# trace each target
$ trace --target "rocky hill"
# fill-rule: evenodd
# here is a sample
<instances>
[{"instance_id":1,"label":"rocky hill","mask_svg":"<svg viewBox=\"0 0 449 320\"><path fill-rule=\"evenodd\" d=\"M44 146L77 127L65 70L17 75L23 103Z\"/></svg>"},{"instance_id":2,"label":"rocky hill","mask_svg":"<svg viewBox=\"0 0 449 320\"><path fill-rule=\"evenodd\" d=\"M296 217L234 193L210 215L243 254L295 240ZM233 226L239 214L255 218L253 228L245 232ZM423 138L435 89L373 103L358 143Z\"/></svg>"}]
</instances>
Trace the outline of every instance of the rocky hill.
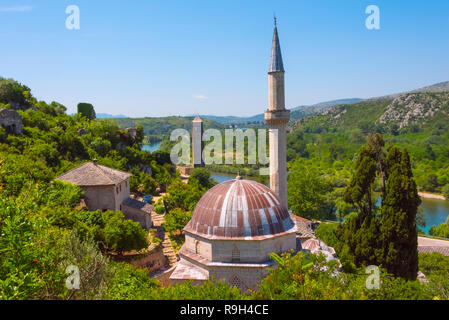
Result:
<instances>
[{"instance_id":1,"label":"rocky hill","mask_svg":"<svg viewBox=\"0 0 449 320\"><path fill-rule=\"evenodd\" d=\"M382 124L397 123L400 129L414 125L421 126L432 120L435 115L446 118L449 116L448 108L449 96L449 92L444 92L442 93L431 94L423 93L414 93L401 95L394 99L385 111L383 115L377 120L378 123Z\"/></svg>"},{"instance_id":2,"label":"rocky hill","mask_svg":"<svg viewBox=\"0 0 449 320\"><path fill-rule=\"evenodd\" d=\"M371 131L375 130L383 132L398 131L410 131L414 132L424 130L437 126L449 126L449 92L443 92L421 93L415 92L402 94L391 100L367 100L353 104L345 104L332 107L325 110L320 113L295 121L291 127L303 126L310 127L313 122L313 127L332 128L343 130L359 128L365 131Z\"/></svg>"}]
</instances>

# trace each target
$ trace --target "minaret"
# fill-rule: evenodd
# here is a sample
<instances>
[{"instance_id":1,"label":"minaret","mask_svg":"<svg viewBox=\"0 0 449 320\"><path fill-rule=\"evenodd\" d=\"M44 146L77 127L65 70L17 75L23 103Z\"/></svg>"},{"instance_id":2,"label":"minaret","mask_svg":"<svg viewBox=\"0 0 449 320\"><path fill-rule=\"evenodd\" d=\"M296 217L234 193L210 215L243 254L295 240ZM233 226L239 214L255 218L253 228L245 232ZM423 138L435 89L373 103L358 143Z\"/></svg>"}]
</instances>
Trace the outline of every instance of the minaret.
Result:
<instances>
[{"instance_id":1,"label":"minaret","mask_svg":"<svg viewBox=\"0 0 449 320\"><path fill-rule=\"evenodd\" d=\"M203 120L198 116L196 116L194 120L192 122L192 141L193 147L192 145L193 153L193 167L203 167L204 163L202 155L203 149L203 142L202 138L203 134Z\"/></svg>"},{"instance_id":2,"label":"minaret","mask_svg":"<svg viewBox=\"0 0 449 320\"><path fill-rule=\"evenodd\" d=\"M277 29L276 18L275 22L270 64L268 72L269 108L265 112L265 120L269 127L269 141L270 173L270 187L280 198L283 204L287 207L287 178L286 155L286 125L290 118L290 110L285 110L284 79L285 70L284 70Z\"/></svg>"}]
</instances>

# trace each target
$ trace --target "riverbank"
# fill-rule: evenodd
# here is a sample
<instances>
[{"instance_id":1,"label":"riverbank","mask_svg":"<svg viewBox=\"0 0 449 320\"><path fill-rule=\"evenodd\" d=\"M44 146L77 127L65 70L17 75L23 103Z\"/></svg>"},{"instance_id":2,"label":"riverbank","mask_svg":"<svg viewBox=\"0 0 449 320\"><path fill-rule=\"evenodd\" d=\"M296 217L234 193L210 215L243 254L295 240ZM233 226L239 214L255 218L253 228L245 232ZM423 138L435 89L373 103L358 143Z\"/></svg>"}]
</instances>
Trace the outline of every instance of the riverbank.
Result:
<instances>
[{"instance_id":1,"label":"riverbank","mask_svg":"<svg viewBox=\"0 0 449 320\"><path fill-rule=\"evenodd\" d=\"M443 196L438 194L429 193L425 192L418 192L418 195L423 198L434 199L445 200L447 199Z\"/></svg>"}]
</instances>

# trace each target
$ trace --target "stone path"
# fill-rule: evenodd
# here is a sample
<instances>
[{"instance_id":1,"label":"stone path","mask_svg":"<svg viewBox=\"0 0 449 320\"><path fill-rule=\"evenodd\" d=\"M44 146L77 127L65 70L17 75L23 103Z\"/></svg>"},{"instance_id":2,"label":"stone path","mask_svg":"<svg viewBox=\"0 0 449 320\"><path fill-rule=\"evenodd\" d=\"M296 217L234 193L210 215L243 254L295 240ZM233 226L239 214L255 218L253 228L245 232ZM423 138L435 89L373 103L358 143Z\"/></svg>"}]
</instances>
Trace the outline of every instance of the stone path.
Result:
<instances>
[{"instance_id":1,"label":"stone path","mask_svg":"<svg viewBox=\"0 0 449 320\"><path fill-rule=\"evenodd\" d=\"M425 253L438 252L446 256L449 256L449 241L430 238L424 237L418 237L418 251L421 253Z\"/></svg>"},{"instance_id":2,"label":"stone path","mask_svg":"<svg viewBox=\"0 0 449 320\"><path fill-rule=\"evenodd\" d=\"M171 244L171 242L168 236L168 232L167 234L162 226L162 225L165 221L164 215L156 214L158 213L152 212L153 227L156 229L158 237L162 240L162 244L163 252L164 256L167 258L169 265L170 268L175 265L177 264L177 256Z\"/></svg>"}]
</instances>

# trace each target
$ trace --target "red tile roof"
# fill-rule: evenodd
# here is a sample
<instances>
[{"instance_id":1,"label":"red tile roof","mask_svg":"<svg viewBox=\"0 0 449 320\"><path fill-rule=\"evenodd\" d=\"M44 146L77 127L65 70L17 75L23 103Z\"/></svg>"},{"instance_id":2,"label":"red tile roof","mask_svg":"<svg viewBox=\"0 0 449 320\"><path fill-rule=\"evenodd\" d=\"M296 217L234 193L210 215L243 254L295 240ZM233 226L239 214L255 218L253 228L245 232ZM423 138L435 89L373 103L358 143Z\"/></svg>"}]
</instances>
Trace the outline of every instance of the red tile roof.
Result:
<instances>
[{"instance_id":1,"label":"red tile roof","mask_svg":"<svg viewBox=\"0 0 449 320\"><path fill-rule=\"evenodd\" d=\"M277 195L270 189L264 185L254 181L237 179L224 182L212 188L201 198L196 207L190 221L184 230L193 234L212 239L245 239L249 240L254 239L264 239L290 232L296 231L296 227L289 214L288 210L281 203Z\"/></svg>"}]
</instances>

